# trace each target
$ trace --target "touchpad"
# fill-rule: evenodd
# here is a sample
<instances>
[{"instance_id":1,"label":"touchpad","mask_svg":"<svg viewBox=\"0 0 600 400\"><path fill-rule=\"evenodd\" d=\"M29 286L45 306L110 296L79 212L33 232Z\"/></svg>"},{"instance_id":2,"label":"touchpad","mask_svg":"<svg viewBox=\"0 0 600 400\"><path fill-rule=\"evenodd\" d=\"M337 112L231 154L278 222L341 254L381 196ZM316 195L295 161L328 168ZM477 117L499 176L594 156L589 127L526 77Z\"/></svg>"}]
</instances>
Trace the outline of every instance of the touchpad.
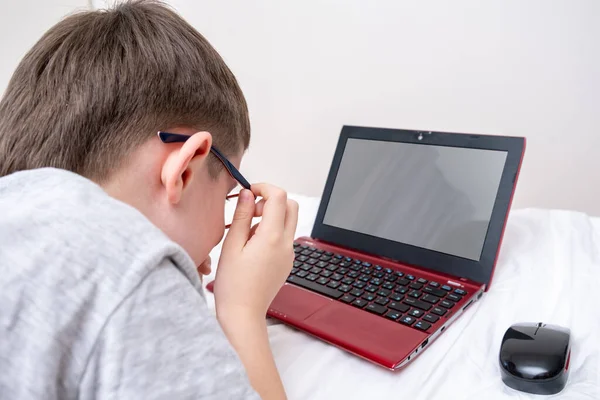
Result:
<instances>
[{"instance_id":1,"label":"touchpad","mask_svg":"<svg viewBox=\"0 0 600 400\"><path fill-rule=\"evenodd\" d=\"M301 321L313 314L325 306L333 302L333 300L286 283L280 290L270 306L269 311L276 314L283 315L297 321Z\"/></svg>"}]
</instances>

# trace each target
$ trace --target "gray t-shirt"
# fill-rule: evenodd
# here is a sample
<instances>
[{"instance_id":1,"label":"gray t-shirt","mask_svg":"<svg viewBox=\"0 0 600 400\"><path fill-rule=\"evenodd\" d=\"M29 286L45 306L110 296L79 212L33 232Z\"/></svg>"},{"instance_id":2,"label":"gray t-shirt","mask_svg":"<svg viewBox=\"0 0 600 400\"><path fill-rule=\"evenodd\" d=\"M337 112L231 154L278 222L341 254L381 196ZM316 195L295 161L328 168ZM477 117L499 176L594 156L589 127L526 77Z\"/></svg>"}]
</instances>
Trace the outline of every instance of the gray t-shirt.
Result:
<instances>
[{"instance_id":1,"label":"gray t-shirt","mask_svg":"<svg viewBox=\"0 0 600 400\"><path fill-rule=\"evenodd\" d=\"M0 399L257 399L239 359L207 307L199 277L194 264L185 251L166 236L137 210L108 196L98 185L76 174L56 169L40 169L16 173L0 179Z\"/></svg>"}]
</instances>

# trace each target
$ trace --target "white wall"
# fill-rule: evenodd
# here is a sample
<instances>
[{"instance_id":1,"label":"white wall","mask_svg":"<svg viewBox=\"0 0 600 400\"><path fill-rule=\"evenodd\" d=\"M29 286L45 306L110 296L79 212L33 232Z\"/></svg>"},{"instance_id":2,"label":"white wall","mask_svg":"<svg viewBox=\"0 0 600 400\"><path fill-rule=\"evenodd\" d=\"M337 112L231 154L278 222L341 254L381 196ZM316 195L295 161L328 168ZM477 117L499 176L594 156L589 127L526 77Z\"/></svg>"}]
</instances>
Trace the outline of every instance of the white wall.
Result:
<instances>
[{"instance_id":1,"label":"white wall","mask_svg":"<svg viewBox=\"0 0 600 400\"><path fill-rule=\"evenodd\" d=\"M214 44L237 76L248 98L253 126L252 145L241 170L253 180L270 181L297 193L320 195L342 124L349 124L527 136L528 149L514 206L529 206L577 209L600 216L600 73L600 0L453 0L410 1L406 0L312 0L296 1L264 0L171 0L172 4ZM0 91L4 88L14 67L30 45L60 16L87 3L82 0L4 1L0 22L0 37L4 60L0 65ZM105 0L92 1L100 6Z\"/></svg>"},{"instance_id":2,"label":"white wall","mask_svg":"<svg viewBox=\"0 0 600 400\"><path fill-rule=\"evenodd\" d=\"M0 47L1 51L0 74L0 94L3 93L12 75L20 60L42 35L48 29L66 15L80 9L88 9L88 0L0 0Z\"/></svg>"},{"instance_id":3,"label":"white wall","mask_svg":"<svg viewBox=\"0 0 600 400\"><path fill-rule=\"evenodd\" d=\"M341 126L349 124L527 136L528 149L515 202L516 207L532 206L577 209L600 216L600 0L453 0L420 1L398 0L306 0L302 1L248 0L172 0L172 4L209 39L224 57L240 81L249 102L253 127L251 148L242 170L253 179L275 182L291 191L314 195L321 193Z\"/></svg>"}]
</instances>

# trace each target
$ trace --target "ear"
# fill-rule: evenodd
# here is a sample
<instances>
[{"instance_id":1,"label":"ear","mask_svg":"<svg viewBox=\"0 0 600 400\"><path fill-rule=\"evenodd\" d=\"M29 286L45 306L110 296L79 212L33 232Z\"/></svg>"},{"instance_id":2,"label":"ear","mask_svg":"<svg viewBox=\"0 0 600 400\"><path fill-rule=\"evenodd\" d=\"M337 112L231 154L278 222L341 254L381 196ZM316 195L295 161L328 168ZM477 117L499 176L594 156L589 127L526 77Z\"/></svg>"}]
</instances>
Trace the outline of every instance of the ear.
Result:
<instances>
[{"instance_id":1,"label":"ear","mask_svg":"<svg viewBox=\"0 0 600 400\"><path fill-rule=\"evenodd\" d=\"M162 167L161 174L161 180L166 192L169 203L174 204L178 204L181 199L183 192L187 188L193 177L193 170L190 165L193 159L194 164L205 162L212 145L212 135L208 132L199 132L192 135L183 145L175 144L168 144L174 147L166 159Z\"/></svg>"}]
</instances>

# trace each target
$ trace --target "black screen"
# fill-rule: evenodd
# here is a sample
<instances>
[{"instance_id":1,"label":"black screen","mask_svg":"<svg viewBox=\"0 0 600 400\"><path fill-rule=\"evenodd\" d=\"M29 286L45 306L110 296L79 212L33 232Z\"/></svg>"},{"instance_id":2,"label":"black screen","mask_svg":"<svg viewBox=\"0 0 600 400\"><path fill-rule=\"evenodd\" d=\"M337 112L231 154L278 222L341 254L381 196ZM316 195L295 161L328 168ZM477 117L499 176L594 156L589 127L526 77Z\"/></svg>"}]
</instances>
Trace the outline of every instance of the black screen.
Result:
<instances>
[{"instance_id":1,"label":"black screen","mask_svg":"<svg viewBox=\"0 0 600 400\"><path fill-rule=\"evenodd\" d=\"M477 261L480 258L508 152L502 151L348 138L323 221L323 224Z\"/></svg>"}]
</instances>

